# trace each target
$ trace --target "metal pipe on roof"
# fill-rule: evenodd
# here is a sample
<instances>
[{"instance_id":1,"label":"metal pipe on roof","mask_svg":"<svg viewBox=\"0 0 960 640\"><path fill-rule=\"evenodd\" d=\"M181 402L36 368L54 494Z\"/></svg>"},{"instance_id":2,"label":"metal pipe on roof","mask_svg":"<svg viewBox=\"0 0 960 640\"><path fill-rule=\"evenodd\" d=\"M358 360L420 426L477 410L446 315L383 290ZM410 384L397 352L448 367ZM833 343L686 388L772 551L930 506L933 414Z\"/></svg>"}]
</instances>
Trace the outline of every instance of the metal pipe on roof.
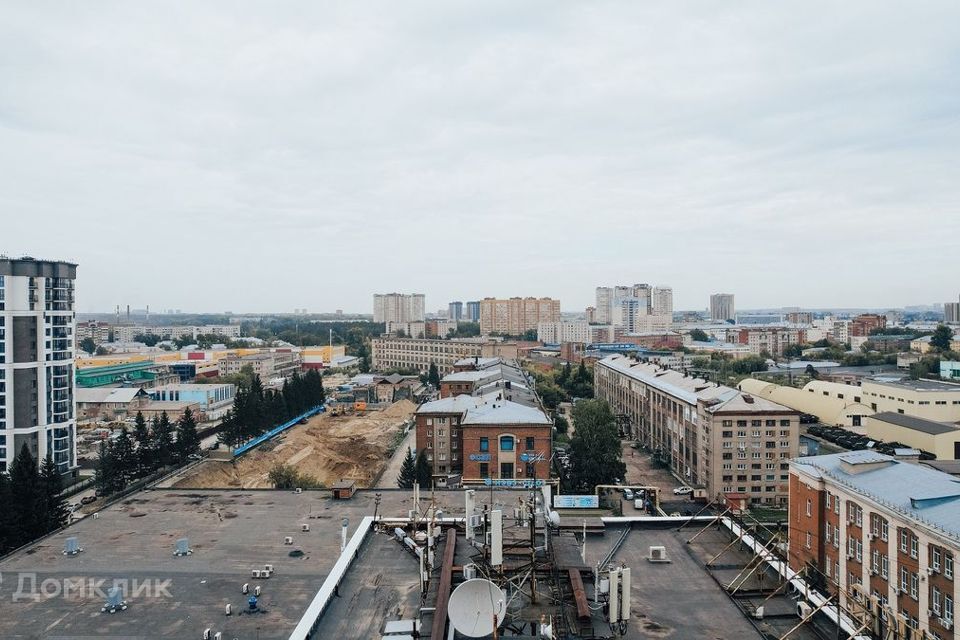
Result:
<instances>
[{"instance_id":1,"label":"metal pipe on roof","mask_svg":"<svg viewBox=\"0 0 960 640\"><path fill-rule=\"evenodd\" d=\"M437 591L436 609L433 619L431 638L443 638L448 615L448 605L451 592L452 577L457 531L453 526L447 529L445 545Z\"/></svg>"}]
</instances>

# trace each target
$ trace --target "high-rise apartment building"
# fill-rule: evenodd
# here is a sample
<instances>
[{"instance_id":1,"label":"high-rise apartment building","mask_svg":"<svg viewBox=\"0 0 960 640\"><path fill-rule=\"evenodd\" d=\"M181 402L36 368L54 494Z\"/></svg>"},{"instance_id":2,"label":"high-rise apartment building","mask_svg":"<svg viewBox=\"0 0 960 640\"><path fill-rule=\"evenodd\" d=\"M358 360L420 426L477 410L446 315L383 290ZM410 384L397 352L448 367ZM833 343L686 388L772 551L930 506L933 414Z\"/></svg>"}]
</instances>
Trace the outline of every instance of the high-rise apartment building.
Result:
<instances>
[{"instance_id":1,"label":"high-rise apartment building","mask_svg":"<svg viewBox=\"0 0 960 640\"><path fill-rule=\"evenodd\" d=\"M425 294L409 294L391 293L389 294L374 294L373 298L374 310L374 322L378 323L397 322L425 322Z\"/></svg>"},{"instance_id":2,"label":"high-rise apartment building","mask_svg":"<svg viewBox=\"0 0 960 640\"><path fill-rule=\"evenodd\" d=\"M612 319L613 291L613 287L596 287L596 302L593 321L602 324L611 323Z\"/></svg>"},{"instance_id":3,"label":"high-rise apartment building","mask_svg":"<svg viewBox=\"0 0 960 640\"><path fill-rule=\"evenodd\" d=\"M722 293L719 293L710 295L710 316L713 321L722 321L735 320L736 318L734 299L734 294Z\"/></svg>"},{"instance_id":4,"label":"high-rise apartment building","mask_svg":"<svg viewBox=\"0 0 960 640\"><path fill-rule=\"evenodd\" d=\"M643 333L668 331L672 328L673 296L672 287L652 287L648 284L635 284L631 286L600 287L596 288L596 306L593 315L594 322L601 324L611 324L623 333Z\"/></svg>"},{"instance_id":5,"label":"high-rise apartment building","mask_svg":"<svg viewBox=\"0 0 960 640\"><path fill-rule=\"evenodd\" d=\"M960 324L960 302L947 302L944 306L944 322L952 324Z\"/></svg>"},{"instance_id":6,"label":"high-rise apartment building","mask_svg":"<svg viewBox=\"0 0 960 640\"><path fill-rule=\"evenodd\" d=\"M466 304L465 317L464 319L470 322L479 322L480 316L480 301L468 301Z\"/></svg>"},{"instance_id":7,"label":"high-rise apartment building","mask_svg":"<svg viewBox=\"0 0 960 640\"><path fill-rule=\"evenodd\" d=\"M519 336L530 330L536 331L540 322L558 322L560 318L560 301L549 297L539 298L529 297L523 298L515 297L508 299L485 298L480 303L480 330L482 334L487 335L495 333L506 335Z\"/></svg>"},{"instance_id":8,"label":"high-rise apartment building","mask_svg":"<svg viewBox=\"0 0 960 640\"><path fill-rule=\"evenodd\" d=\"M14 259L0 258L0 470L7 470L24 444L37 459L51 457L61 472L65 473L76 468L76 434L73 360L75 344L74 282L76 275L76 264L36 260L29 258Z\"/></svg>"},{"instance_id":9,"label":"high-rise apartment building","mask_svg":"<svg viewBox=\"0 0 960 640\"><path fill-rule=\"evenodd\" d=\"M449 303L448 308L448 313L447 317L451 320L458 321L463 318L463 303L458 301L453 302Z\"/></svg>"}]
</instances>

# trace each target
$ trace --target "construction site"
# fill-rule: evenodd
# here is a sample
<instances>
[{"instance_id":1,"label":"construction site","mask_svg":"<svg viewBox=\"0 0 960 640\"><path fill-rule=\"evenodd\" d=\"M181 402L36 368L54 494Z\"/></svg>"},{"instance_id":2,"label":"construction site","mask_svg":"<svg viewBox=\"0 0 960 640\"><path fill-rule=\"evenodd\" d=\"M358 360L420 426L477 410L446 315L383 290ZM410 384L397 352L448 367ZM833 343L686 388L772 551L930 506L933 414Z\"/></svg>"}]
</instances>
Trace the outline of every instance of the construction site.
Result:
<instances>
[{"instance_id":1,"label":"construction site","mask_svg":"<svg viewBox=\"0 0 960 640\"><path fill-rule=\"evenodd\" d=\"M408 400L400 400L381 410L373 411L355 407L345 408L341 407L312 416L305 424L298 424L237 458L225 451L216 455L171 483L172 487L205 489L226 488L264 489L274 487L269 477L270 470L280 464L292 467L300 475L328 487L339 480L352 480L359 487L372 487L388 463L392 448L411 421L416 405Z\"/></svg>"}]
</instances>

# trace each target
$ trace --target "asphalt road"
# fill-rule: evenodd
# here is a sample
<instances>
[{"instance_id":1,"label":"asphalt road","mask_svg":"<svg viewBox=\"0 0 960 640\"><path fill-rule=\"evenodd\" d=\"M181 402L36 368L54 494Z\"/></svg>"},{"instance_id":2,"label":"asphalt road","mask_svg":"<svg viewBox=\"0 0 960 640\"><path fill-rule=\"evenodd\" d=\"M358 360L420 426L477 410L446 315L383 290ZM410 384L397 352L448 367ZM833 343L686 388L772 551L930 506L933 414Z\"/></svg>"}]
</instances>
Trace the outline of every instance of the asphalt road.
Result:
<instances>
[{"instance_id":1,"label":"asphalt road","mask_svg":"<svg viewBox=\"0 0 960 640\"><path fill-rule=\"evenodd\" d=\"M378 479L377 484L377 488L397 488L397 478L400 472L404 457L406 455L408 446L411 450L416 446L415 433L415 426L407 434L399 447L395 451L388 464Z\"/></svg>"}]
</instances>

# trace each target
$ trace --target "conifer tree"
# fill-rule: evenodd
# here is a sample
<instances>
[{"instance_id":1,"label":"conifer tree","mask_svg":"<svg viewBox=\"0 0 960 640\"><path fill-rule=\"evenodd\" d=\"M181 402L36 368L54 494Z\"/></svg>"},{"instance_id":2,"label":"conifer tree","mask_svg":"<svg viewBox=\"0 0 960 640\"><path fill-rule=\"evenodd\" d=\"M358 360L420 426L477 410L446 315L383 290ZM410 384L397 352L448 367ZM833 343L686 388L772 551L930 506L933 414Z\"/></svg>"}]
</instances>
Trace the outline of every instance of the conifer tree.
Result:
<instances>
[{"instance_id":1,"label":"conifer tree","mask_svg":"<svg viewBox=\"0 0 960 640\"><path fill-rule=\"evenodd\" d=\"M414 484L417 480L417 469L416 460L410 448L408 447L397 479L398 487L405 489L412 489Z\"/></svg>"}]
</instances>

